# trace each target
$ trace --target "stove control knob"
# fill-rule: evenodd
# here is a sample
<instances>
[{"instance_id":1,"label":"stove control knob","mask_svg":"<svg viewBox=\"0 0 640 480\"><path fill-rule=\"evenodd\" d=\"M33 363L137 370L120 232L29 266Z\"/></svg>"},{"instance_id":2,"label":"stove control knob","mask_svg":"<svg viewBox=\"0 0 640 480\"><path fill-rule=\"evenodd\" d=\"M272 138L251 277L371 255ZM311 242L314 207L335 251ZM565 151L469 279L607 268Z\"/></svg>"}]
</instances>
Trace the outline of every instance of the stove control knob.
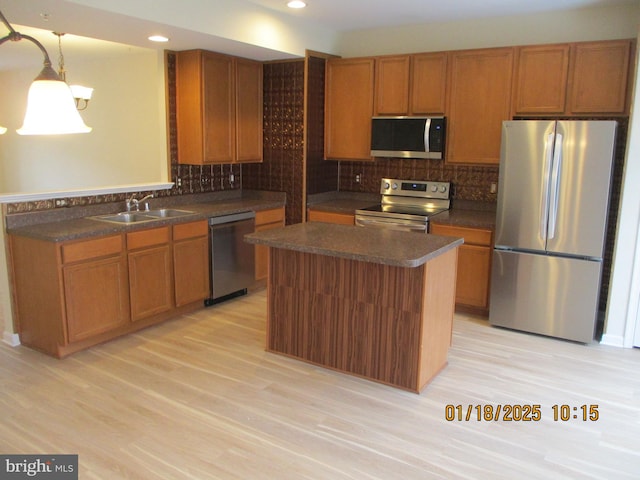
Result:
<instances>
[{"instance_id":1,"label":"stove control knob","mask_svg":"<svg viewBox=\"0 0 640 480\"><path fill-rule=\"evenodd\" d=\"M437 185L433 185L431 188L431 191L435 193L436 191L437 193L438 189Z\"/></svg>"},{"instance_id":2,"label":"stove control knob","mask_svg":"<svg viewBox=\"0 0 640 480\"><path fill-rule=\"evenodd\" d=\"M447 187L443 185L443 186L440 187L440 192L445 193L447 191Z\"/></svg>"},{"instance_id":3,"label":"stove control knob","mask_svg":"<svg viewBox=\"0 0 640 480\"><path fill-rule=\"evenodd\" d=\"M391 187L390 186L389 182L385 182L384 187L385 190L387 190Z\"/></svg>"},{"instance_id":4,"label":"stove control knob","mask_svg":"<svg viewBox=\"0 0 640 480\"><path fill-rule=\"evenodd\" d=\"M397 183L393 183L392 185L392 189L395 190L397 190L398 186Z\"/></svg>"}]
</instances>

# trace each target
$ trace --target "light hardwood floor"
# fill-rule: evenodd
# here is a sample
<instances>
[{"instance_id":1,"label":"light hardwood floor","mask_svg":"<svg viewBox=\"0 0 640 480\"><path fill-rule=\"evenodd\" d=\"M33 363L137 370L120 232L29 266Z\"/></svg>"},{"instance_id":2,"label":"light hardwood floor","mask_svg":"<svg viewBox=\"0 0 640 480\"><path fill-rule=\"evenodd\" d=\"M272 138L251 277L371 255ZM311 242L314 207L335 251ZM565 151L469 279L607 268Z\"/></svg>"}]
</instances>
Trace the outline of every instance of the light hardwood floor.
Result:
<instances>
[{"instance_id":1,"label":"light hardwood floor","mask_svg":"<svg viewBox=\"0 0 640 480\"><path fill-rule=\"evenodd\" d=\"M3 345L0 350L0 453L78 453L81 479L477 479L563 479L567 478L620 479L640 478L640 351L595 345L586 346L493 328L485 320L456 314L448 367L418 395L264 352L266 296L264 291L221 304L76 354L64 360L56 360L23 347L13 348ZM445 405L541 405L541 421L446 421ZM598 404L599 419L594 422L578 420L554 421L552 407L555 403L573 406Z\"/></svg>"}]
</instances>

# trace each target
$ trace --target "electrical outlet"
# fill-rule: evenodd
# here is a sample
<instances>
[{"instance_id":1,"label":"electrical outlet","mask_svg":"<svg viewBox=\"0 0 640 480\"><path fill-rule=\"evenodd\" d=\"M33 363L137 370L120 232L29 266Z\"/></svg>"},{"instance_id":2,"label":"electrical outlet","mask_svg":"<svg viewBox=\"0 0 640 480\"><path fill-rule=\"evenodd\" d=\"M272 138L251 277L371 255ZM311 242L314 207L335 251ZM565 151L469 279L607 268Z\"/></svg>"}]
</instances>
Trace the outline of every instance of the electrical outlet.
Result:
<instances>
[{"instance_id":1,"label":"electrical outlet","mask_svg":"<svg viewBox=\"0 0 640 480\"><path fill-rule=\"evenodd\" d=\"M235 177L233 173L230 173L229 178L229 183L233 185L235 181Z\"/></svg>"},{"instance_id":2,"label":"electrical outlet","mask_svg":"<svg viewBox=\"0 0 640 480\"><path fill-rule=\"evenodd\" d=\"M362 182L361 181L361 174L356 174L355 178L355 182L358 183Z\"/></svg>"},{"instance_id":3,"label":"electrical outlet","mask_svg":"<svg viewBox=\"0 0 640 480\"><path fill-rule=\"evenodd\" d=\"M495 194L497 191L497 183L493 182L492 182L490 186L490 192L491 194Z\"/></svg>"},{"instance_id":4,"label":"electrical outlet","mask_svg":"<svg viewBox=\"0 0 640 480\"><path fill-rule=\"evenodd\" d=\"M176 185L177 187L181 187L182 185L182 181L180 177L177 177L176 180Z\"/></svg>"},{"instance_id":5,"label":"electrical outlet","mask_svg":"<svg viewBox=\"0 0 640 480\"><path fill-rule=\"evenodd\" d=\"M65 199L56 199L55 202L55 206L58 207L63 207L67 206L67 200Z\"/></svg>"}]
</instances>

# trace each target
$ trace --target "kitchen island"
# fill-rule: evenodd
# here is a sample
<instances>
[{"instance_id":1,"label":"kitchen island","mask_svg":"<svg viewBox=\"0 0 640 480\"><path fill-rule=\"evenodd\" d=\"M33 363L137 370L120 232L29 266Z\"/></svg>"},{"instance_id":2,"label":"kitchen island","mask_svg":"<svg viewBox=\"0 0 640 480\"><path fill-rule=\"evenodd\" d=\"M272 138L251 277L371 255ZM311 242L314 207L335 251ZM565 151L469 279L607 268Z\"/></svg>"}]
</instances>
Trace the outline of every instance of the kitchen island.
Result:
<instances>
[{"instance_id":1,"label":"kitchen island","mask_svg":"<svg viewBox=\"0 0 640 480\"><path fill-rule=\"evenodd\" d=\"M269 246L267 350L418 393L446 366L454 310L457 251L463 240L458 238L402 232L392 230L311 222L250 234L245 237L247 242Z\"/></svg>"}]
</instances>

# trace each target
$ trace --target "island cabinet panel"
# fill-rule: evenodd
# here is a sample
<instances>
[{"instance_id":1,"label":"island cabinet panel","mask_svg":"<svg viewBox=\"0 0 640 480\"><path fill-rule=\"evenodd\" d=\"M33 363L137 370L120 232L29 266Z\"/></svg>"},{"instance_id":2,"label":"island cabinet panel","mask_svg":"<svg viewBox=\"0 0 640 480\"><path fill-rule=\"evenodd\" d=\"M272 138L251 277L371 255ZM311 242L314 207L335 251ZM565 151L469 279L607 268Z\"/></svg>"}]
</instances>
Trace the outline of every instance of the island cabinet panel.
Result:
<instances>
[{"instance_id":1,"label":"island cabinet panel","mask_svg":"<svg viewBox=\"0 0 640 480\"><path fill-rule=\"evenodd\" d=\"M310 362L412 391L419 392L446 364L447 351L450 344L454 301L457 248L452 249L417 267L408 268L270 247L269 299L267 333L267 350L288 355Z\"/></svg>"},{"instance_id":2,"label":"island cabinet panel","mask_svg":"<svg viewBox=\"0 0 640 480\"><path fill-rule=\"evenodd\" d=\"M502 121L510 119L511 92L513 63L513 48L495 48L452 52L450 58L450 75L449 88L450 92L447 117L448 152L447 160L452 163L499 164Z\"/></svg>"},{"instance_id":3,"label":"island cabinet panel","mask_svg":"<svg viewBox=\"0 0 640 480\"><path fill-rule=\"evenodd\" d=\"M332 160L373 160L370 154L371 148L371 118L373 114L374 92L374 58L359 58L357 59L331 59L327 61L326 77L325 110L325 159Z\"/></svg>"}]
</instances>

